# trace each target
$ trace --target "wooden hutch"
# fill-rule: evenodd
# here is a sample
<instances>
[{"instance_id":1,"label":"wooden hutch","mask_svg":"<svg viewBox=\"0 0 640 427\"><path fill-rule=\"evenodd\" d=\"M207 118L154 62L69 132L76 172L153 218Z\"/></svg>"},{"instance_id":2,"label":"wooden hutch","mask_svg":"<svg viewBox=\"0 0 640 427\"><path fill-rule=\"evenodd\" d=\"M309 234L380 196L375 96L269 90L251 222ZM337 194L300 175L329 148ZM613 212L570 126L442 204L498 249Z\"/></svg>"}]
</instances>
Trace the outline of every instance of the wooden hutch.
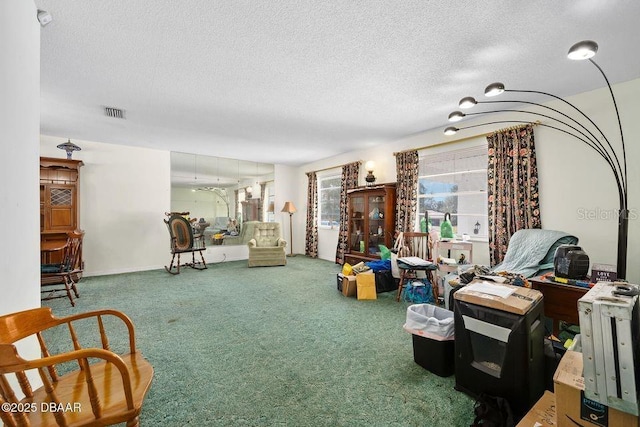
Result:
<instances>
[{"instance_id":1,"label":"wooden hutch","mask_svg":"<svg viewBox=\"0 0 640 427\"><path fill-rule=\"evenodd\" d=\"M389 248L393 246L395 226L396 200L396 183L390 183L356 188L348 191L348 251L345 255L345 261L353 265L362 261L366 262L380 259L380 252L379 245L384 245Z\"/></svg>"},{"instance_id":2,"label":"wooden hutch","mask_svg":"<svg viewBox=\"0 0 640 427\"><path fill-rule=\"evenodd\" d=\"M41 243L47 241L58 241L67 239L67 232L79 229L79 198L80 168L84 163L80 160L40 157L40 219ZM59 262L62 256L61 252L43 254L47 259L42 262Z\"/></svg>"}]
</instances>

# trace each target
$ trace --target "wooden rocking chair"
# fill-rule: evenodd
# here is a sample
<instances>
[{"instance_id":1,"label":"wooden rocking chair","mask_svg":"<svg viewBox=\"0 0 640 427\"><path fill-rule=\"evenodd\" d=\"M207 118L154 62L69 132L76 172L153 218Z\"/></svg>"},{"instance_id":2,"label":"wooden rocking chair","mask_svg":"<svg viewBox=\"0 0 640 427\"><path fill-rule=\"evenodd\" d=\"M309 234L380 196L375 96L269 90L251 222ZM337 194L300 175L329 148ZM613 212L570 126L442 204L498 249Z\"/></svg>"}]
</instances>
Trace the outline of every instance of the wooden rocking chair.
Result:
<instances>
[{"instance_id":1,"label":"wooden rocking chair","mask_svg":"<svg viewBox=\"0 0 640 427\"><path fill-rule=\"evenodd\" d=\"M61 318L54 317L50 308L44 307L0 316L0 403L3 409L0 413L1 421L8 427L27 426L104 426L127 422L126 427L137 427L143 401L149 389L153 375L153 367L136 348L134 326L130 319L120 311L106 310L83 313ZM128 352L116 353L111 350L105 327L124 327L128 332ZM53 355L44 338L55 328L68 329L69 342L63 348L71 350ZM42 357L35 358L20 353L15 343L26 338L39 342ZM93 330L98 332L91 337L76 333L76 328L82 324L82 332ZM34 389L29 379L39 376L43 385ZM86 348L82 348L81 341L88 341Z\"/></svg>"},{"instance_id":2,"label":"wooden rocking chair","mask_svg":"<svg viewBox=\"0 0 640 427\"><path fill-rule=\"evenodd\" d=\"M187 266L199 270L207 269L206 263L202 252L206 249L205 245L204 234L194 234L191 223L183 216L189 214L189 212L171 212L166 214L169 218L164 220L168 228L171 240L170 245L172 256L171 262L169 267L165 266L165 269L172 274L179 274L181 267ZM192 257L191 262L180 264L180 255L183 253L191 253ZM201 260L196 261L195 252L199 253Z\"/></svg>"}]
</instances>

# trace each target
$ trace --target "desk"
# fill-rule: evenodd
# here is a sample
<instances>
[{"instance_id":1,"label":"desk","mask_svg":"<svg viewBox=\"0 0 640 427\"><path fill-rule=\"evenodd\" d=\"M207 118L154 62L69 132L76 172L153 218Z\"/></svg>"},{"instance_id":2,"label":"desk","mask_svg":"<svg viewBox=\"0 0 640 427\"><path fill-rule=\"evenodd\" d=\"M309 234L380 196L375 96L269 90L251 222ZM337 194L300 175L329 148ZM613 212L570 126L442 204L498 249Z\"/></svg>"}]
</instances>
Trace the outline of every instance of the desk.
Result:
<instances>
[{"instance_id":1,"label":"desk","mask_svg":"<svg viewBox=\"0 0 640 427\"><path fill-rule=\"evenodd\" d=\"M537 277L528 279L531 284L533 289L539 290L543 295L544 309L544 316L553 319L553 334L557 337L559 333L559 321L565 321L572 324L579 324L577 302L589 289L587 288L554 282L544 278Z\"/></svg>"}]
</instances>

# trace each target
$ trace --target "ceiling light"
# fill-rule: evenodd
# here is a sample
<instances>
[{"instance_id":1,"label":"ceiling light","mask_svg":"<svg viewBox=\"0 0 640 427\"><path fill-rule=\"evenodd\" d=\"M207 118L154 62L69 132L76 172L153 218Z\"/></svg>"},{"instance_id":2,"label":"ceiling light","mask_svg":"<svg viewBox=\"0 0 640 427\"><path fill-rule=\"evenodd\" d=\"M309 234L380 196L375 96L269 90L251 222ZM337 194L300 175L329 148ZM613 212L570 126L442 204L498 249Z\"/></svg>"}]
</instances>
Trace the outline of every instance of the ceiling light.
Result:
<instances>
[{"instance_id":1,"label":"ceiling light","mask_svg":"<svg viewBox=\"0 0 640 427\"><path fill-rule=\"evenodd\" d=\"M450 136L456 134L459 129L456 127L450 126L452 127L448 127L444 130L444 134L448 136Z\"/></svg>"}]
</instances>

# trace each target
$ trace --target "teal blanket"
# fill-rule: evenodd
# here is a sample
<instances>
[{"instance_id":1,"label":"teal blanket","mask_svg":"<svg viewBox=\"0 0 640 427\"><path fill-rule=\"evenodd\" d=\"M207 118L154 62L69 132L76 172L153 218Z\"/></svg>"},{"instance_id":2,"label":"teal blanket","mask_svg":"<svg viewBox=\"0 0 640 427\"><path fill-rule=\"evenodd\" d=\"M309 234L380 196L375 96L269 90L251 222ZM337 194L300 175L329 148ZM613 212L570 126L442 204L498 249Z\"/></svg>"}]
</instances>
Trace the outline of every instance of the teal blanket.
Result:
<instances>
[{"instance_id":1,"label":"teal blanket","mask_svg":"<svg viewBox=\"0 0 640 427\"><path fill-rule=\"evenodd\" d=\"M502 262L491 269L495 272L504 271L520 274L526 277L533 277L543 270L548 270L553 268L553 258L557 247L562 244L578 244L578 238L565 232L541 229L523 229L517 231L511 236L505 257Z\"/></svg>"}]
</instances>

